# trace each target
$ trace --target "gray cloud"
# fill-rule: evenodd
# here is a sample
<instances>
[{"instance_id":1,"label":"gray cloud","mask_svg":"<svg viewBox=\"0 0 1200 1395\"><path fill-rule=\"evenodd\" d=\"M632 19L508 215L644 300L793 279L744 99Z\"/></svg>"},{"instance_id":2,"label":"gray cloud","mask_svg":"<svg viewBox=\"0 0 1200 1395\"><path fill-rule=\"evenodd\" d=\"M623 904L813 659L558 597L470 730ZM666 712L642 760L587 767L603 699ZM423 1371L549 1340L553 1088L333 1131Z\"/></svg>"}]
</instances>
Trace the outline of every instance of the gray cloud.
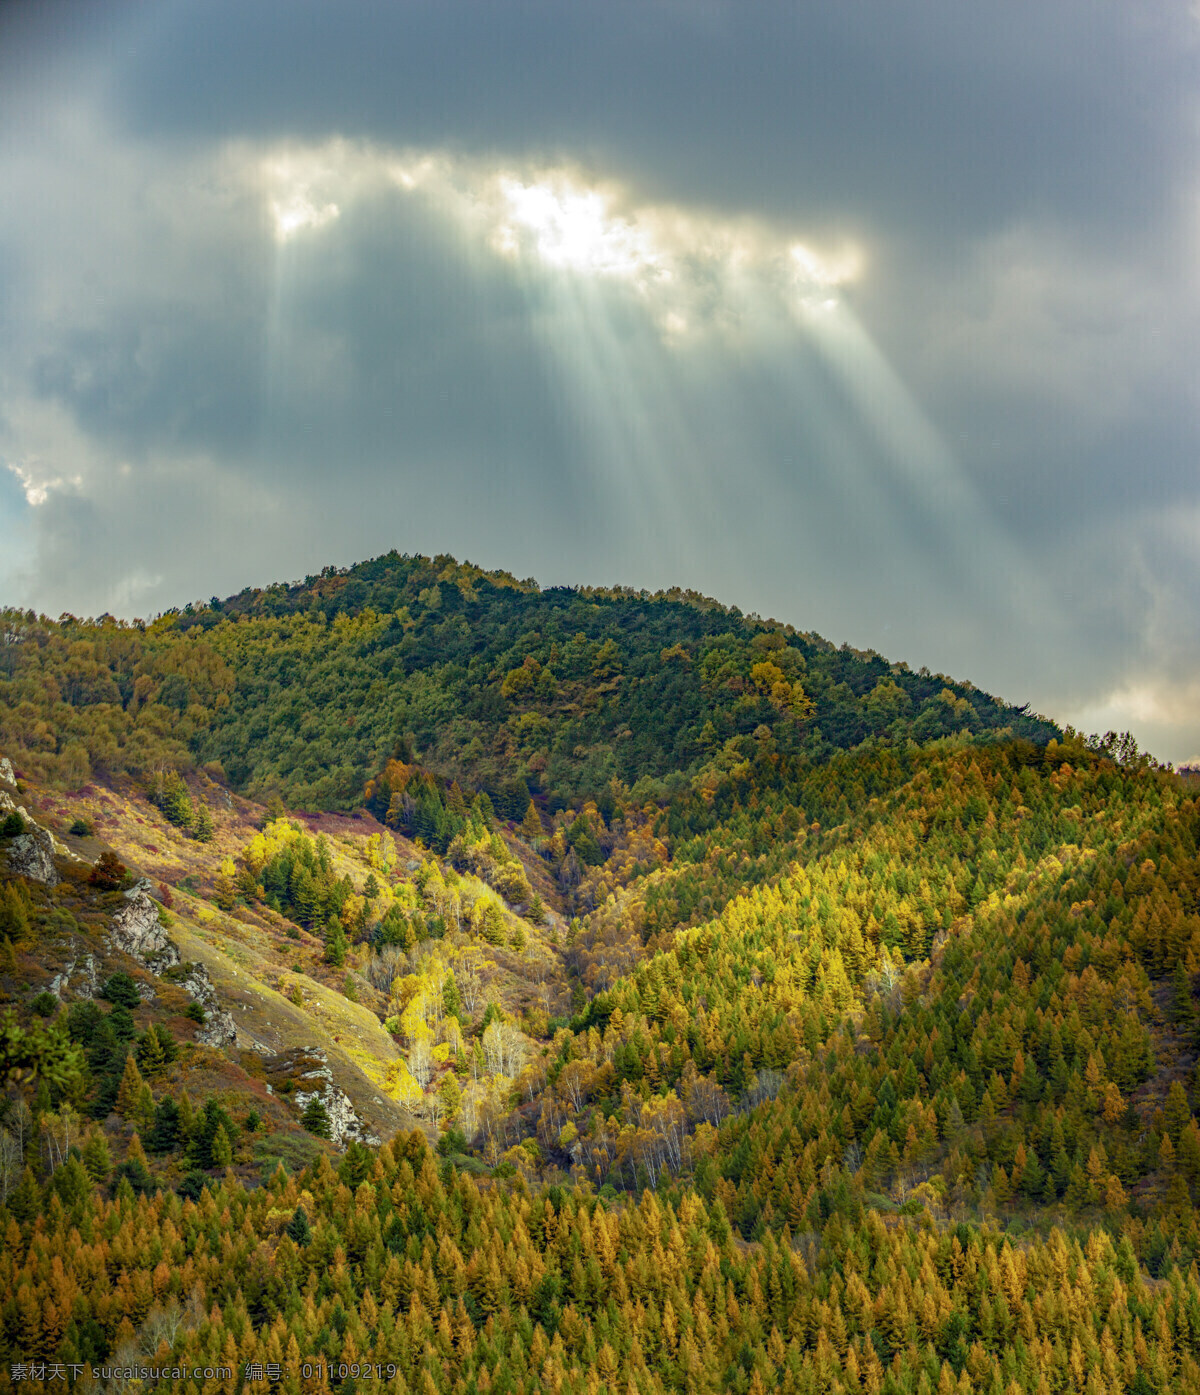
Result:
<instances>
[{"instance_id":1,"label":"gray cloud","mask_svg":"<svg viewBox=\"0 0 1200 1395\"><path fill-rule=\"evenodd\" d=\"M0 465L0 527L12 535L5 596L54 610L143 612L385 550L449 551L544 580L684 584L888 654L957 673L1057 715L1134 726L1172 759L1200 753L1196 469L1195 22L1185 5L796 7L772 4L207 4L10 6L0 21ZM560 201L546 217L583 219L583 233L505 210L499 174L548 191L546 165L612 196L601 232ZM846 240L862 252L862 274L830 293L840 308L823 321L818 288L796 290L786 248L799 240L836 261ZM410 192L394 175L424 154L435 163ZM585 269L567 242L600 237ZM278 218L298 219L294 237L276 240Z\"/></svg>"}]
</instances>

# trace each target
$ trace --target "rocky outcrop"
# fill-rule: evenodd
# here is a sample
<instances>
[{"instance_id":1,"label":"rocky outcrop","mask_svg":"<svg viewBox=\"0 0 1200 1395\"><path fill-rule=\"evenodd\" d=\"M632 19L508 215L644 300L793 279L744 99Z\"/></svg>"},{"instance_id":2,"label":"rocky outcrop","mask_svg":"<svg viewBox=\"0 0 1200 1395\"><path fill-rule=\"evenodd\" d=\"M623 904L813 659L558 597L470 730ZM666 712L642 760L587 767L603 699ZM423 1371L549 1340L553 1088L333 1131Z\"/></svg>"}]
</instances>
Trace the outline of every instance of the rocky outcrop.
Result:
<instances>
[{"instance_id":1,"label":"rocky outcrop","mask_svg":"<svg viewBox=\"0 0 1200 1395\"><path fill-rule=\"evenodd\" d=\"M166 929L160 918L158 905L148 894L148 884L144 879L125 892L125 905L113 916L109 938L111 946L129 955L159 977L168 969L176 967L182 961L179 951L169 939Z\"/></svg>"},{"instance_id":2,"label":"rocky outcrop","mask_svg":"<svg viewBox=\"0 0 1200 1395\"><path fill-rule=\"evenodd\" d=\"M232 1014L222 1008L205 966L192 963L184 964L178 949L170 939L160 918L158 905L148 894L150 883L142 879L125 893L126 904L114 915L108 939L109 946L128 955L157 977L169 976L205 1010L206 1020L196 1037L202 1043L220 1048L236 1043L238 1033Z\"/></svg>"},{"instance_id":3,"label":"rocky outcrop","mask_svg":"<svg viewBox=\"0 0 1200 1395\"><path fill-rule=\"evenodd\" d=\"M329 1117L331 1141L340 1148L356 1141L377 1147L381 1141L359 1118L350 1099L342 1089L334 1083L326 1052L318 1048L295 1048L272 1057L267 1064L267 1071L276 1081L276 1091L285 1080L293 1083L292 1099L302 1112L314 1098L320 1098Z\"/></svg>"},{"instance_id":4,"label":"rocky outcrop","mask_svg":"<svg viewBox=\"0 0 1200 1395\"><path fill-rule=\"evenodd\" d=\"M48 885L56 884L59 879L53 859L59 857L78 862L84 861L69 850L53 833L36 822L25 807L19 804L8 792L0 788L0 815L15 812L20 814L28 831L8 841L6 847L9 866L13 872Z\"/></svg>"},{"instance_id":5,"label":"rocky outcrop","mask_svg":"<svg viewBox=\"0 0 1200 1395\"><path fill-rule=\"evenodd\" d=\"M236 1042L238 1034L233 1017L221 1004L204 965L184 963L160 918L158 904L150 897L151 882L141 877L124 895L125 902L113 917L107 940L108 946L129 956L159 978L169 975L204 1010L206 1019L195 1039L220 1049ZM0 814L19 812L28 830L3 844L11 871L50 886L60 880L53 861L56 857L83 862L47 829L43 827L5 790L0 788ZM67 992L78 998L94 998L99 990L95 957L87 955L68 963L50 984L50 991L61 998ZM0 757L0 781L15 786L15 775L9 758ZM154 989L148 985L139 985L143 999L153 999Z\"/></svg>"},{"instance_id":6,"label":"rocky outcrop","mask_svg":"<svg viewBox=\"0 0 1200 1395\"><path fill-rule=\"evenodd\" d=\"M54 839L48 831L33 824L27 832L9 840L7 846L8 868L17 874L38 882L49 885L57 884L59 878L54 863Z\"/></svg>"},{"instance_id":7,"label":"rocky outcrop","mask_svg":"<svg viewBox=\"0 0 1200 1395\"><path fill-rule=\"evenodd\" d=\"M220 1049L238 1042L239 1034L232 1014L222 1007L207 971L202 965L192 963L186 966L187 973L177 981L186 993L205 1010L206 1020L196 1035L196 1041Z\"/></svg>"},{"instance_id":8,"label":"rocky outcrop","mask_svg":"<svg viewBox=\"0 0 1200 1395\"><path fill-rule=\"evenodd\" d=\"M77 999L93 999L100 993L99 979L95 957L90 954L84 954L77 960L71 960L51 982L49 990L61 999L67 993Z\"/></svg>"}]
</instances>

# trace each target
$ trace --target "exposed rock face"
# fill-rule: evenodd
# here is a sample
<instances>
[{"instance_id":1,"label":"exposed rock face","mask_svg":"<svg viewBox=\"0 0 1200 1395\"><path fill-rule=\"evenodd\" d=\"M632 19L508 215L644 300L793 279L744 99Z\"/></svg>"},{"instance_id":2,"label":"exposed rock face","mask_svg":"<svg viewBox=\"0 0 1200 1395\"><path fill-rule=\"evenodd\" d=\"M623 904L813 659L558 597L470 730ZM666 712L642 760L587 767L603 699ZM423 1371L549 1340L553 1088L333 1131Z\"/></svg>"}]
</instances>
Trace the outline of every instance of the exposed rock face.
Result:
<instances>
[{"instance_id":1,"label":"exposed rock face","mask_svg":"<svg viewBox=\"0 0 1200 1395\"><path fill-rule=\"evenodd\" d=\"M54 841L51 834L43 828L33 825L29 831L12 839L7 846L9 869L27 878L49 885L56 884L59 879L54 863Z\"/></svg>"},{"instance_id":2,"label":"exposed rock face","mask_svg":"<svg viewBox=\"0 0 1200 1395\"><path fill-rule=\"evenodd\" d=\"M186 977L180 980L180 986L205 1010L206 1020L196 1035L196 1041L220 1049L237 1042L239 1034L232 1014L222 1007L207 971L202 965L192 964Z\"/></svg>"},{"instance_id":3,"label":"exposed rock face","mask_svg":"<svg viewBox=\"0 0 1200 1395\"><path fill-rule=\"evenodd\" d=\"M295 1081L297 1087L292 1098L301 1111L316 1097L324 1104L329 1118L332 1141L339 1147L344 1147L355 1140L376 1147L381 1141L378 1136L371 1132L358 1117L348 1096L333 1081L327 1054L319 1048L295 1048L272 1057L267 1068L274 1075Z\"/></svg>"},{"instance_id":4,"label":"exposed rock face","mask_svg":"<svg viewBox=\"0 0 1200 1395\"><path fill-rule=\"evenodd\" d=\"M127 954L158 977L182 965L181 955L159 919L158 906L147 893L149 882L143 879L125 893L126 903L114 916L109 937L109 945ZM200 964L188 964L185 973L174 978L188 995L205 1009L206 1020L196 1038L203 1043L219 1048L235 1043L238 1033L232 1015L221 1006L206 969Z\"/></svg>"},{"instance_id":5,"label":"exposed rock face","mask_svg":"<svg viewBox=\"0 0 1200 1395\"><path fill-rule=\"evenodd\" d=\"M114 914L108 939L109 946L130 956L158 978L182 965L181 955L159 919L158 906L148 894L152 883L142 877L125 894L126 903ZM21 875L52 886L60 880L53 861L56 856L83 862L38 822L6 791L0 788L0 814L19 811L30 830L7 843L9 868ZM189 963L175 979L189 996L203 1007L207 1018L196 1037L201 1042L221 1049L235 1042L238 1035L232 1014L222 1008L205 967ZM94 998L100 989L94 956L86 955L79 960L72 960L52 982L49 990L61 997L66 990L78 998ZM15 775L8 757L0 757L0 781L15 786ZM147 999L154 997L153 989L141 984L138 991Z\"/></svg>"},{"instance_id":6,"label":"exposed rock face","mask_svg":"<svg viewBox=\"0 0 1200 1395\"><path fill-rule=\"evenodd\" d=\"M78 959L70 961L61 972L52 980L49 990L61 999L67 990L77 999L93 999L99 994L99 982L96 962L93 955L87 954Z\"/></svg>"},{"instance_id":7,"label":"exposed rock face","mask_svg":"<svg viewBox=\"0 0 1200 1395\"><path fill-rule=\"evenodd\" d=\"M57 856L78 862L84 861L73 853L49 830L39 825L24 806L17 803L8 792L0 788L0 815L15 811L20 814L28 827L28 832L13 839L8 845L8 858L11 870L45 884L55 884L59 879L52 860Z\"/></svg>"},{"instance_id":8,"label":"exposed rock face","mask_svg":"<svg viewBox=\"0 0 1200 1395\"><path fill-rule=\"evenodd\" d=\"M111 945L129 955L158 976L182 962L179 951L169 940L166 929L160 921L157 904L150 898L142 884L138 884L125 893L126 903L113 917L109 939Z\"/></svg>"}]
</instances>

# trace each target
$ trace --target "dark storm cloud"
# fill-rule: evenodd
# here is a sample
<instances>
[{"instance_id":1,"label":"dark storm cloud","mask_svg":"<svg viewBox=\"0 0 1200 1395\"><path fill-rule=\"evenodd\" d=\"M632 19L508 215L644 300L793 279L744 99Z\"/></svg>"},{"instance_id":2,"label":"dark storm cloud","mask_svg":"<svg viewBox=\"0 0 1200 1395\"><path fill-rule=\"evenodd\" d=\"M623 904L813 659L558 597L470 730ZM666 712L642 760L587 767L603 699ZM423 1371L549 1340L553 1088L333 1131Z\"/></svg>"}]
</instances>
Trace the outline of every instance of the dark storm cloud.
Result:
<instances>
[{"instance_id":1,"label":"dark storm cloud","mask_svg":"<svg viewBox=\"0 0 1200 1395\"><path fill-rule=\"evenodd\" d=\"M0 15L0 433L0 526L14 535L4 587L48 608L133 613L398 547L453 552L550 581L678 582L1094 722L1139 722L1176 759L1200 752L1200 668L1188 657L1200 607L1200 440L1191 367L1197 330L1196 18L1185 5L901 3L877 6L692 3L175 3L10 5ZM541 161L621 184L626 212L653 244L642 279L558 270L497 243L496 170L532 180ZM779 269L755 263L753 314L733 262L685 246L689 236L734 239L751 223L755 242L857 243L865 269L843 292L850 338L781 310ZM390 169L408 151L443 161L426 188L404 193ZM281 198L297 235L276 241ZM605 257L646 253L618 236ZM686 230L645 212L670 205Z\"/></svg>"},{"instance_id":2,"label":"dark storm cloud","mask_svg":"<svg viewBox=\"0 0 1200 1395\"><path fill-rule=\"evenodd\" d=\"M864 219L937 236L982 230L1017 214L1046 212L1101 221L1108 231L1145 225L1174 197L1179 140L1187 131L1197 62L1192 20L1183 6L1074 3L966 6L950 1L880 5L668 4L623 0L602 4L516 3L330 4L323 0L254 5L224 0L152 13L115 74L114 99L132 131L206 139L214 136L307 137L363 133L404 144L460 143L466 148L561 150L589 156L673 197L809 218Z\"/></svg>"}]
</instances>

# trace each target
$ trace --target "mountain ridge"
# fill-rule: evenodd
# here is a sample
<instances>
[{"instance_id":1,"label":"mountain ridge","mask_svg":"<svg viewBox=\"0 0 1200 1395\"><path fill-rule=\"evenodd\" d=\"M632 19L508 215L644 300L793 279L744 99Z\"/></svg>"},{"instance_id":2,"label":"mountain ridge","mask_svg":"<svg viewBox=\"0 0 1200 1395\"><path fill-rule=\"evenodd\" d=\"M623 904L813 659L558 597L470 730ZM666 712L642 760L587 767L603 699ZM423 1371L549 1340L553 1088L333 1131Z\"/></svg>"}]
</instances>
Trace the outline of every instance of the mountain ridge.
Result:
<instances>
[{"instance_id":1,"label":"mountain ridge","mask_svg":"<svg viewBox=\"0 0 1200 1395\"><path fill-rule=\"evenodd\" d=\"M923 741L960 731L1002 730L1045 744L1062 730L964 683L897 664L686 594L540 588L444 558L403 557L393 553L340 572L330 568L302 585L248 591L217 605L166 613L143 627L115 622L51 621L5 611L1 674L34 679L22 696L42 700L38 714L46 731L55 688L37 694L38 671L49 668L75 719L72 778L86 773L81 758L116 761L136 772L180 752L160 750L168 723L193 760L218 764L235 788L251 794L283 793L295 807L348 809L388 756L415 743L429 765L499 795L516 779L551 799L600 794L608 781L695 774L724 744L766 724L786 752L817 760L867 739ZM54 674L53 650L91 644L86 672ZM81 707L117 705L125 715L96 732L80 719ZM26 744L11 720L0 732L9 750ZM544 721L556 724L557 750L538 738ZM21 664L33 638L39 663ZM293 749L301 729L311 752Z\"/></svg>"}]
</instances>

